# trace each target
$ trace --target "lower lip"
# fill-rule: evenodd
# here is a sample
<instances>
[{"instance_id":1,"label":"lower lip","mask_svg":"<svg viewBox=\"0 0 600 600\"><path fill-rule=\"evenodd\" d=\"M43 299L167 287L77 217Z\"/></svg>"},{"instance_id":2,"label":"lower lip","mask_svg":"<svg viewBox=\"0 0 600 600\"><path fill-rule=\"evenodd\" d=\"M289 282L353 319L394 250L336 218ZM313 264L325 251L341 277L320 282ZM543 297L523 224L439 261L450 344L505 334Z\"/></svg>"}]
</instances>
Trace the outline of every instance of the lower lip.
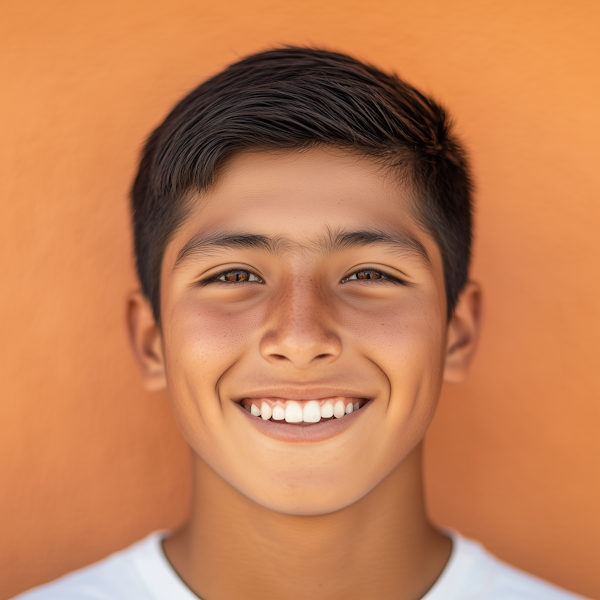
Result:
<instances>
[{"instance_id":1,"label":"lower lip","mask_svg":"<svg viewBox=\"0 0 600 600\"><path fill-rule=\"evenodd\" d=\"M338 419L334 418L317 423L304 425L264 420L260 417L256 417L243 408L241 404L236 402L237 408L250 423L262 433L276 440L293 443L314 442L320 442L339 435L355 422L372 403L368 400L360 409Z\"/></svg>"}]
</instances>

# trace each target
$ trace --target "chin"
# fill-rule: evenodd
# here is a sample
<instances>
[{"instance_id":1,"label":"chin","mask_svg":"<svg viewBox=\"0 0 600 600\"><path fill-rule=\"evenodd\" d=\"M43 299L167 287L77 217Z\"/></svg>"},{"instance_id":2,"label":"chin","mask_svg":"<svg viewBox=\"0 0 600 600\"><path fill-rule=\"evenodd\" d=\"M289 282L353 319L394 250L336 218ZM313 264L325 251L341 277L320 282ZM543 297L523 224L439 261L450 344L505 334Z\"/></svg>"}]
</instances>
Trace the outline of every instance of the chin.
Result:
<instances>
[{"instance_id":1,"label":"chin","mask_svg":"<svg viewBox=\"0 0 600 600\"><path fill-rule=\"evenodd\" d=\"M307 498L300 501L297 499L291 499L287 501L285 499L273 502L258 502L266 509L285 515L310 517L326 515L337 512L344 509L353 504L360 498L354 499L338 499L323 503L322 499L316 498Z\"/></svg>"},{"instance_id":2,"label":"chin","mask_svg":"<svg viewBox=\"0 0 600 600\"><path fill-rule=\"evenodd\" d=\"M371 489L352 490L349 484L338 483L334 486L326 488L319 487L315 489L300 488L296 485L283 488L268 490L263 489L244 494L254 502L264 508L281 514L297 516L317 516L335 513L352 505L368 494Z\"/></svg>"}]
</instances>

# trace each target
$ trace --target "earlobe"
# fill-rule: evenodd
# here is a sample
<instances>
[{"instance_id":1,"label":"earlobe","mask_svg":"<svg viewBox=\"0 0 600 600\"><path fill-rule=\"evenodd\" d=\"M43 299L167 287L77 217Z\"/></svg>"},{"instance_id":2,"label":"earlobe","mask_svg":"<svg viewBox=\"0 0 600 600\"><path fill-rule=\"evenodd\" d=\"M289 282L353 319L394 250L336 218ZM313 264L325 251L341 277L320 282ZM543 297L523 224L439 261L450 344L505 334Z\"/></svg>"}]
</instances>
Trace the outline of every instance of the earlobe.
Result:
<instances>
[{"instance_id":1,"label":"earlobe","mask_svg":"<svg viewBox=\"0 0 600 600\"><path fill-rule=\"evenodd\" d=\"M128 335L132 351L141 372L145 389L149 391L160 391L166 389L166 375L161 332L155 321L151 305L140 291L130 293L127 299L126 318Z\"/></svg>"},{"instance_id":2,"label":"earlobe","mask_svg":"<svg viewBox=\"0 0 600 600\"><path fill-rule=\"evenodd\" d=\"M468 282L459 298L454 312L448 325L446 357L443 381L450 383L460 383L464 381L467 375L470 364L477 348L481 328L482 298L481 288L477 282Z\"/></svg>"}]
</instances>

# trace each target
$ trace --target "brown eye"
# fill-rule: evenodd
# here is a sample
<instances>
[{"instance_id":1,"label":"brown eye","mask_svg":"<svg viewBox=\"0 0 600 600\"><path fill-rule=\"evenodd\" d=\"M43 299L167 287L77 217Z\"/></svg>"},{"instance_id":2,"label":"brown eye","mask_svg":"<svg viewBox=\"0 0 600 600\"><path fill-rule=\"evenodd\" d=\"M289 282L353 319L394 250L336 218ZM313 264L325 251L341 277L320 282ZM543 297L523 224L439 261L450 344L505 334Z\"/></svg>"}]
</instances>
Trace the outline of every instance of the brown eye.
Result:
<instances>
[{"instance_id":1,"label":"brown eye","mask_svg":"<svg viewBox=\"0 0 600 600\"><path fill-rule=\"evenodd\" d=\"M364 270L356 272L356 278L360 280L371 279L380 279L383 277L381 273L377 271L369 269Z\"/></svg>"},{"instance_id":2,"label":"brown eye","mask_svg":"<svg viewBox=\"0 0 600 600\"><path fill-rule=\"evenodd\" d=\"M249 273L246 271L232 271L221 276L223 281L232 282L249 281Z\"/></svg>"},{"instance_id":3,"label":"brown eye","mask_svg":"<svg viewBox=\"0 0 600 600\"><path fill-rule=\"evenodd\" d=\"M366 268L354 272L346 278L342 279L341 283L346 283L352 281L372 281L389 282L395 284L405 285L404 282L399 279L384 272L378 270L376 269Z\"/></svg>"},{"instance_id":4,"label":"brown eye","mask_svg":"<svg viewBox=\"0 0 600 600\"><path fill-rule=\"evenodd\" d=\"M241 269L234 269L229 271L222 273L214 278L213 281L220 281L226 283L235 283L254 282L263 283L262 280L253 273L249 271Z\"/></svg>"}]
</instances>

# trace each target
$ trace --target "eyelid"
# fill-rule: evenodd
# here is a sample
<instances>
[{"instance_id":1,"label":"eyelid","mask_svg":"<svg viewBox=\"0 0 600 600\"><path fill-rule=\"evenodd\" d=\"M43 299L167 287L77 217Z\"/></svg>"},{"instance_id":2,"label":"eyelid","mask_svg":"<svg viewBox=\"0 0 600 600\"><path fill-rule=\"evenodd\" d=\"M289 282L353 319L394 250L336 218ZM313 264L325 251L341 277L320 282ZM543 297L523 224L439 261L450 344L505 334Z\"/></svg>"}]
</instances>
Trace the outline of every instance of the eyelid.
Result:
<instances>
[{"instance_id":1,"label":"eyelid","mask_svg":"<svg viewBox=\"0 0 600 600\"><path fill-rule=\"evenodd\" d=\"M373 271L379 273L383 276L383 280L387 280L393 283L401 285L407 285L407 281L400 277L391 274L383 268L379 267L369 266L368 265L352 269L350 272L341 279L341 283L347 283L350 277L362 271ZM373 279L366 279L360 280L356 279L356 281L374 283L382 280Z\"/></svg>"},{"instance_id":2,"label":"eyelid","mask_svg":"<svg viewBox=\"0 0 600 600\"><path fill-rule=\"evenodd\" d=\"M234 266L220 270L215 273L200 279L197 284L201 287L203 287L218 280L219 277L235 271L244 271L254 276L260 280L259 282L219 282L221 283L228 284L255 283L260 283L264 284L264 278L256 271L246 266Z\"/></svg>"}]
</instances>

